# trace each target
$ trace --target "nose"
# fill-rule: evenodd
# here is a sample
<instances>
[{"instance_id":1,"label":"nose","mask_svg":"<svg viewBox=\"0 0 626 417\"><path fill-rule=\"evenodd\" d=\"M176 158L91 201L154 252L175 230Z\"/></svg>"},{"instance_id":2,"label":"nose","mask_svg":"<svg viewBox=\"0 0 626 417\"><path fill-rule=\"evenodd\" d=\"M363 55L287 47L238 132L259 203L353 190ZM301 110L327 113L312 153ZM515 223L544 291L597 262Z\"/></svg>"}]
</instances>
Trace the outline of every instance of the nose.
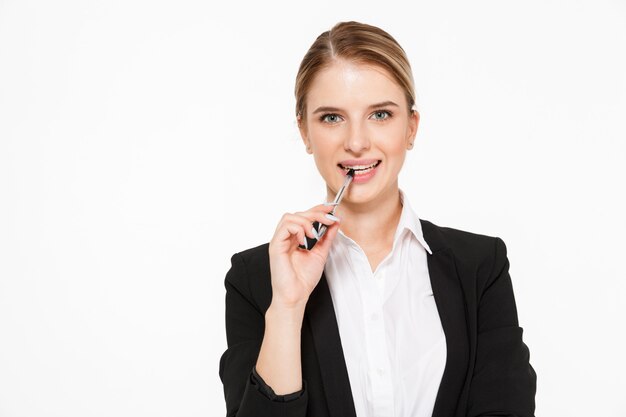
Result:
<instances>
[{"instance_id":1,"label":"nose","mask_svg":"<svg viewBox=\"0 0 626 417\"><path fill-rule=\"evenodd\" d=\"M352 152L358 154L370 148L370 144L369 135L365 127L358 123L353 123L348 130L344 143L344 150Z\"/></svg>"}]
</instances>

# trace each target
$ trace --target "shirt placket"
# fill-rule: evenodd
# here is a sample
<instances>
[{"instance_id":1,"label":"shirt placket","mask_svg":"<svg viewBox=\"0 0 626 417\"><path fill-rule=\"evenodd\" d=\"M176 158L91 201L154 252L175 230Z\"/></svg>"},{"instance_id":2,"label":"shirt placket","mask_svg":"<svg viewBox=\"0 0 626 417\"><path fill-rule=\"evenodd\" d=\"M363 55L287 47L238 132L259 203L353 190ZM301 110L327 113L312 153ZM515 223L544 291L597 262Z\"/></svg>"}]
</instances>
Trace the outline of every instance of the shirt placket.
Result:
<instances>
[{"instance_id":1,"label":"shirt placket","mask_svg":"<svg viewBox=\"0 0 626 417\"><path fill-rule=\"evenodd\" d=\"M394 414L392 373L387 348L383 306L384 302L383 295L385 271L379 269L375 276L371 271L369 264L364 254L362 254L367 266L366 281L363 308L365 327L365 333L367 349L369 379L371 383L370 403L372 407L373 415L377 417L392 417Z\"/></svg>"}]
</instances>

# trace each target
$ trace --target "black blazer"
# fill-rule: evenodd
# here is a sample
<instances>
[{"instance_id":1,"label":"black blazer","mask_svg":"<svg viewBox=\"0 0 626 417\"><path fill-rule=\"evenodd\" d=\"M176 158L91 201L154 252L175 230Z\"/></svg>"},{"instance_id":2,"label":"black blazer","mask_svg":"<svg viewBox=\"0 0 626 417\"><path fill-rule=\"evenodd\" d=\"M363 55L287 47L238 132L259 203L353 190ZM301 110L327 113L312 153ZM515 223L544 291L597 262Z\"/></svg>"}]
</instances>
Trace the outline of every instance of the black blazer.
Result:
<instances>
[{"instance_id":1,"label":"black blazer","mask_svg":"<svg viewBox=\"0 0 626 417\"><path fill-rule=\"evenodd\" d=\"M440 226L421 219L424 238L433 252L427 255L428 268L434 296L446 338L447 360L434 407L433 417L505 416L526 417L533 416L535 407L536 374L529 362L529 350L522 340L522 328L519 327L505 243L501 239ZM305 383L303 396L289 402L270 401L251 380L251 371L256 362L264 332L264 314L271 301L271 290L268 243L231 256L232 265L226 276L226 328L228 348L220 359L220 377L223 383L228 416L246 417L279 416L356 417L355 409L331 297L324 274L309 299L302 327L302 370Z\"/></svg>"}]
</instances>

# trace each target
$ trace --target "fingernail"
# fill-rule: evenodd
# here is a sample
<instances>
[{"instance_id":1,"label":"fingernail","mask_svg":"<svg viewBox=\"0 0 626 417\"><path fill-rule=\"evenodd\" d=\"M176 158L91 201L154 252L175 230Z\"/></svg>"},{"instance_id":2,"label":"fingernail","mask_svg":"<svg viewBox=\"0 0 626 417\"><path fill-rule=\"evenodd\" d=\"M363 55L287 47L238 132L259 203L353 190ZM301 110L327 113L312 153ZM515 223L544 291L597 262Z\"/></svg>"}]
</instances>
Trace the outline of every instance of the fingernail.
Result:
<instances>
[{"instance_id":1,"label":"fingernail","mask_svg":"<svg viewBox=\"0 0 626 417\"><path fill-rule=\"evenodd\" d=\"M337 217L329 213L328 213L324 215L327 217L325 218L327 218L334 221L340 221L340 218Z\"/></svg>"},{"instance_id":2,"label":"fingernail","mask_svg":"<svg viewBox=\"0 0 626 417\"><path fill-rule=\"evenodd\" d=\"M312 230L312 234L316 237L315 238L319 240L319 236L317 231L314 226L313 228L312 226L311 232Z\"/></svg>"},{"instance_id":3,"label":"fingernail","mask_svg":"<svg viewBox=\"0 0 626 417\"><path fill-rule=\"evenodd\" d=\"M306 236L305 234L303 241L303 245L305 249L308 249L307 238L306 240Z\"/></svg>"},{"instance_id":4,"label":"fingernail","mask_svg":"<svg viewBox=\"0 0 626 417\"><path fill-rule=\"evenodd\" d=\"M325 206L336 206L340 203L330 202L326 202L322 204Z\"/></svg>"}]
</instances>

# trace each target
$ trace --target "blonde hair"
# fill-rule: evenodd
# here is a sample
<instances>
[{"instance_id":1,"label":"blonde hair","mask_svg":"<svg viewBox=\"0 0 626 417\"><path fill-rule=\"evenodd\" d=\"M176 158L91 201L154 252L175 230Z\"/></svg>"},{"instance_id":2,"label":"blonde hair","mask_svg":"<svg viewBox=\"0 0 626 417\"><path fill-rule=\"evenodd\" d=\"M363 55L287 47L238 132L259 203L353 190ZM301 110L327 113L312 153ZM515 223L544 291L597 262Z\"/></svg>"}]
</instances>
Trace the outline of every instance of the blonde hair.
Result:
<instances>
[{"instance_id":1,"label":"blonde hair","mask_svg":"<svg viewBox=\"0 0 626 417\"><path fill-rule=\"evenodd\" d=\"M414 82L410 65L404 50L393 37L383 30L377 27L362 23L352 21L337 23L332 29L319 35L307 52L301 63L297 74L295 86L296 110L297 117L304 119L306 112L306 98L313 80L317 73L338 59L343 59L376 66L386 70L396 81L405 92L408 108L412 110L415 104Z\"/></svg>"}]
</instances>

